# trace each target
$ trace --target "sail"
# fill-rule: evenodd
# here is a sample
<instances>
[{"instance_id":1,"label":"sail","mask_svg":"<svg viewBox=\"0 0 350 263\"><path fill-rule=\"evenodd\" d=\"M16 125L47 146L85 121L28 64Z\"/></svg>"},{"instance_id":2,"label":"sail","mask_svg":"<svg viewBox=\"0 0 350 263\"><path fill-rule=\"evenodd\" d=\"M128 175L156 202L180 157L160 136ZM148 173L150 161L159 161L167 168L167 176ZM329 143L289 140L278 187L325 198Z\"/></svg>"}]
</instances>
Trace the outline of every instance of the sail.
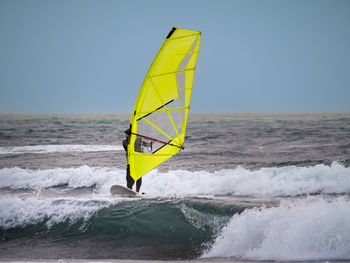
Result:
<instances>
[{"instance_id":1,"label":"sail","mask_svg":"<svg viewBox=\"0 0 350 263\"><path fill-rule=\"evenodd\" d=\"M174 28L169 33L150 67L141 87L135 104L130 123L131 131L130 141L128 147L128 164L130 168L130 174L133 179L137 180L149 171L183 149L187 121L190 104L195 67L199 50L201 33L196 31Z\"/></svg>"}]
</instances>

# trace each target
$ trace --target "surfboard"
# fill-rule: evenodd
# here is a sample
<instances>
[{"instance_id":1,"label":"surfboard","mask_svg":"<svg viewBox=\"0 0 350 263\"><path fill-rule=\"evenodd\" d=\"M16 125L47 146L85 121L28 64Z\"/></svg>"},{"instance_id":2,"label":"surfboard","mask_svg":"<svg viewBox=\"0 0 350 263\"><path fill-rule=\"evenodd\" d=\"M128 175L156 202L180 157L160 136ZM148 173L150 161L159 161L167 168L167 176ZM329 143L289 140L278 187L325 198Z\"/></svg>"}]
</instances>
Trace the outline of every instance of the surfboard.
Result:
<instances>
[{"instance_id":1,"label":"surfboard","mask_svg":"<svg viewBox=\"0 0 350 263\"><path fill-rule=\"evenodd\" d=\"M136 192L126 187L119 185L113 185L110 189L111 194L114 195L125 197L135 197L140 195Z\"/></svg>"}]
</instances>

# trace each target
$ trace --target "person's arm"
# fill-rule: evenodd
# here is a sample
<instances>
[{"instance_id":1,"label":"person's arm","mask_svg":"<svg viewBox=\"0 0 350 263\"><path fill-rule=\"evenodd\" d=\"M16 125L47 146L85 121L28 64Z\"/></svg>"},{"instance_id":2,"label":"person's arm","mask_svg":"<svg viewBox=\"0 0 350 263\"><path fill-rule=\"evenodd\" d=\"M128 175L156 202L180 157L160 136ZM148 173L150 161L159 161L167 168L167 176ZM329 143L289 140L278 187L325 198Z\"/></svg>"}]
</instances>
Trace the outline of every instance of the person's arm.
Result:
<instances>
[{"instance_id":1,"label":"person's arm","mask_svg":"<svg viewBox=\"0 0 350 263\"><path fill-rule=\"evenodd\" d=\"M150 147L152 147L152 142L153 141L149 142L144 141L142 142L143 146Z\"/></svg>"},{"instance_id":2,"label":"person's arm","mask_svg":"<svg viewBox=\"0 0 350 263\"><path fill-rule=\"evenodd\" d=\"M128 145L127 140L123 140L122 145L123 143L124 150L127 151L127 147Z\"/></svg>"}]
</instances>

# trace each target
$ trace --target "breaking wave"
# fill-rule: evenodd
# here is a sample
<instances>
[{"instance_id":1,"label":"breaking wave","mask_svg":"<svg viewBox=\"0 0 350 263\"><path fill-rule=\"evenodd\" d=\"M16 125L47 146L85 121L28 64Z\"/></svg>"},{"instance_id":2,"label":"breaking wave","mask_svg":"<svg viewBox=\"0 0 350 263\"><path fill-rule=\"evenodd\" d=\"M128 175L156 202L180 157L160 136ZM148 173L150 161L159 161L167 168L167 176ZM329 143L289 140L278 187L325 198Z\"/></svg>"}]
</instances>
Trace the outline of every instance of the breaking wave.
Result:
<instances>
[{"instance_id":1,"label":"breaking wave","mask_svg":"<svg viewBox=\"0 0 350 263\"><path fill-rule=\"evenodd\" d=\"M325 199L318 197L308 197L310 198L290 201L283 201L279 207L275 207L258 209L259 208L248 209L241 213L233 216L228 224L222 229L221 233L216 239L211 249L206 252L203 257L232 257L247 260L289 260L293 261L316 260L339 260L350 259L350 202L348 198L343 197L333 200Z\"/></svg>"},{"instance_id":2,"label":"breaking wave","mask_svg":"<svg viewBox=\"0 0 350 263\"><path fill-rule=\"evenodd\" d=\"M285 166L287 167L264 168L253 171L239 167L229 170L223 170L214 172L178 170L165 172L151 171L144 177L142 191L157 196L182 196L215 195L261 197L295 196L313 194L350 194L350 168L335 162L329 166L321 164L309 167ZM61 168L41 170L34 170L18 168L6 168L0 169L0 188L21 189L39 189L63 185L74 188L81 187L95 187L95 193L104 195L109 194L110 187L114 184L125 184L125 170L103 167L90 167L85 165L77 168Z\"/></svg>"},{"instance_id":3,"label":"breaking wave","mask_svg":"<svg viewBox=\"0 0 350 263\"><path fill-rule=\"evenodd\" d=\"M56 224L68 221L71 225L82 218L85 222L96 212L101 209L113 205L111 201L92 200L76 199L78 200L70 199L57 199L53 198L47 199L30 198L26 199L16 198L5 198L0 199L0 228L7 229L17 227L24 227L28 225L41 223L45 221L45 225L49 228Z\"/></svg>"},{"instance_id":4,"label":"breaking wave","mask_svg":"<svg viewBox=\"0 0 350 263\"><path fill-rule=\"evenodd\" d=\"M308 167L291 166L261 169L252 171L239 167L233 169L214 172L177 170L162 173L154 170L144 177L142 191L146 192L146 198L130 199L112 197L108 191L113 184L125 184L125 170L115 168L82 166L77 168L62 168L39 170L16 168L8 168L0 169L0 240L18 240L16 238L44 240L34 249L39 253L44 243L51 242L58 252L53 257L62 257L67 253L79 253L66 246L67 242L83 242L102 245L89 247L94 255L122 258L130 258L130 250L135 258L150 259L192 259L202 255L206 258L215 257L226 257L247 260L315 260L350 259L350 194L350 168L335 162L331 166L319 165ZM254 200L258 197L281 201L274 206L246 205L236 202L243 196L243 200ZM134 244L148 244L135 251ZM80 253L71 256L82 257Z\"/></svg>"},{"instance_id":5,"label":"breaking wave","mask_svg":"<svg viewBox=\"0 0 350 263\"><path fill-rule=\"evenodd\" d=\"M55 249L49 257L58 258L66 257L68 251L72 257L81 257L79 249L71 251L65 244L84 242L94 245L88 249L96 258L103 258L107 256L111 258L124 258L129 259L136 258L151 259L194 258L201 255L203 244L210 242L215 232L228 221L229 217L218 214L211 215L206 211L208 207L202 207L200 211L184 201L176 200L150 200L142 199L134 200L106 199L93 198L89 200L85 199L68 199L60 198L40 199L30 198L23 200L19 198L1 198L0 203L0 237L2 241L12 242L17 239L26 240L35 240L32 249L36 250L36 256L41 255L43 246L54 245ZM18 253L14 251L11 257L18 258ZM134 244L138 244L136 250Z\"/></svg>"}]
</instances>

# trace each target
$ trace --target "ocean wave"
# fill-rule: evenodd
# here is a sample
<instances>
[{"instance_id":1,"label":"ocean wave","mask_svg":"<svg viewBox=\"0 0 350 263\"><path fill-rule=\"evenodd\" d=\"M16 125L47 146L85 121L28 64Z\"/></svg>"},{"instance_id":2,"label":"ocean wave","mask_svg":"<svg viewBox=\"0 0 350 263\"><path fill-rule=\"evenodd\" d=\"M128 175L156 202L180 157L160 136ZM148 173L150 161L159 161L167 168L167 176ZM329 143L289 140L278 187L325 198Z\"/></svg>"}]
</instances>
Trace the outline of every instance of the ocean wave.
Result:
<instances>
[{"instance_id":1,"label":"ocean wave","mask_svg":"<svg viewBox=\"0 0 350 263\"><path fill-rule=\"evenodd\" d=\"M119 151L123 150L122 146L108 145L70 145L45 145L23 146L0 147L0 154L6 155L13 154L25 154L29 153L34 154L57 153L57 152L61 153L68 152L92 152L115 151Z\"/></svg>"},{"instance_id":2,"label":"ocean wave","mask_svg":"<svg viewBox=\"0 0 350 263\"><path fill-rule=\"evenodd\" d=\"M51 187L66 185L71 188L91 187L93 186L97 189L101 188L105 191L109 191L109 187L114 184L123 183L125 179L125 171L110 168L92 167L86 165L76 168L61 168L38 170L25 169L16 167L12 168L6 168L0 169L0 188L40 190Z\"/></svg>"},{"instance_id":3,"label":"ocean wave","mask_svg":"<svg viewBox=\"0 0 350 263\"><path fill-rule=\"evenodd\" d=\"M24 227L31 224L37 224L45 222L46 227L51 228L53 225L67 221L72 224L78 220L82 219L85 221L89 219L92 215L102 208L106 208L113 203L110 201L99 201L79 199L46 199L44 200L36 198L29 198L24 200L20 198L7 197L2 197L0 200L0 228L7 229L17 227Z\"/></svg>"},{"instance_id":4,"label":"ocean wave","mask_svg":"<svg viewBox=\"0 0 350 263\"><path fill-rule=\"evenodd\" d=\"M136 200L126 199L102 199L97 197L88 199L80 198L56 198L42 199L33 197L31 198L23 199L16 197L6 197L0 199L0 228L5 229L17 228L18 227L24 228L30 225L40 225L48 229L52 229L55 225L63 223L74 224L81 220L80 224L83 225L88 221L92 226L98 222L106 232L115 226L121 228L125 227L141 235L145 235L146 231L148 237L153 236L155 240L162 235L161 231L168 231L173 232L171 228L178 228L179 232L171 234L179 238L187 233L181 233L183 227L196 229L200 231L205 231L209 229L214 229L218 232L218 227L222 226L230 219L230 215L217 215L208 213L205 209L213 205L209 203L201 211L193 207L193 202L188 204L183 200L174 200L140 199ZM87 230L80 227L77 233ZM168 226L169 221L172 221L173 226ZM95 219L90 218L95 214ZM167 227L163 227L166 222ZM90 232L94 230L93 226Z\"/></svg>"},{"instance_id":5,"label":"ocean wave","mask_svg":"<svg viewBox=\"0 0 350 263\"><path fill-rule=\"evenodd\" d=\"M330 199L318 196L284 201L277 207L246 208L241 210L232 203L230 209L207 203L178 199L154 199L124 200L91 198L93 199L44 199L32 198L24 200L17 198L0 198L0 235L3 240L14 240L18 238L43 238L47 240L53 239L59 243L75 243L82 239L89 243L98 241L109 249L109 253L121 253L126 248L134 250L135 242L141 246L147 244L144 250L137 251L139 257L161 258L170 246L174 254L163 256L168 259L193 258L203 255L202 258L221 257L236 258L242 260L285 260L294 261L317 260L350 260L350 199L343 197ZM102 250L96 250L97 255L104 255Z\"/></svg>"},{"instance_id":6,"label":"ocean wave","mask_svg":"<svg viewBox=\"0 0 350 263\"><path fill-rule=\"evenodd\" d=\"M7 240L8 243L17 239L26 240L43 240L44 245L54 239L55 247L59 247L63 244L75 244L83 241L94 246L89 248L96 257L127 258L171 259L176 258L194 258L200 256L202 252L203 244L209 243L213 236L213 226L222 221L211 221L215 214L210 217L206 216L205 208L199 211L192 207L186 205L185 201L173 200L148 200L144 199L134 200L108 200L94 199L90 200L78 199L54 199L44 200L33 198L24 200L17 198L2 198L0 202L0 240ZM72 250L69 255L79 255L79 250ZM230 217L225 216L221 225L226 224ZM40 255L42 247L39 245L38 254ZM59 257L64 257L65 253L61 252ZM97 245L100 249L95 249Z\"/></svg>"},{"instance_id":7,"label":"ocean wave","mask_svg":"<svg viewBox=\"0 0 350 263\"><path fill-rule=\"evenodd\" d=\"M247 260L289 260L293 261L310 260L346 260L350 259L350 201L346 198L338 198L331 200L318 197L305 198L292 201L283 201L279 207L246 209L243 213L234 215L226 227L224 227L214 243L211 249L204 253L203 257L232 257Z\"/></svg>"},{"instance_id":8,"label":"ocean wave","mask_svg":"<svg viewBox=\"0 0 350 263\"><path fill-rule=\"evenodd\" d=\"M307 167L288 166L282 167L263 168L258 170L250 170L240 167L234 169L217 171L212 173L203 171L199 172L181 171L170 171L166 173L157 173L153 171L145 178L144 182L148 184L149 180L151 185L151 190L160 194L166 192L170 194L201 195L222 195L263 197L286 196L295 196L307 194L318 194L322 193L329 194L339 194L350 193L350 168L335 162L329 166L323 164Z\"/></svg>"},{"instance_id":9,"label":"ocean wave","mask_svg":"<svg viewBox=\"0 0 350 263\"><path fill-rule=\"evenodd\" d=\"M313 194L350 194L350 168L335 162L329 166L321 164L309 167L285 166L287 167L264 168L252 171L241 167L229 170L223 170L214 172L178 170L166 172L160 172L153 170L143 177L142 191L148 194L161 197L178 196L221 195L233 196L268 197L295 196ZM39 189L63 185L74 188L95 186L95 194L108 195L110 187L114 184L125 185L125 170L105 167L90 167L85 165L77 168L61 168L42 170L34 170L19 168L6 168L0 169L0 188L21 189Z\"/></svg>"}]
</instances>

